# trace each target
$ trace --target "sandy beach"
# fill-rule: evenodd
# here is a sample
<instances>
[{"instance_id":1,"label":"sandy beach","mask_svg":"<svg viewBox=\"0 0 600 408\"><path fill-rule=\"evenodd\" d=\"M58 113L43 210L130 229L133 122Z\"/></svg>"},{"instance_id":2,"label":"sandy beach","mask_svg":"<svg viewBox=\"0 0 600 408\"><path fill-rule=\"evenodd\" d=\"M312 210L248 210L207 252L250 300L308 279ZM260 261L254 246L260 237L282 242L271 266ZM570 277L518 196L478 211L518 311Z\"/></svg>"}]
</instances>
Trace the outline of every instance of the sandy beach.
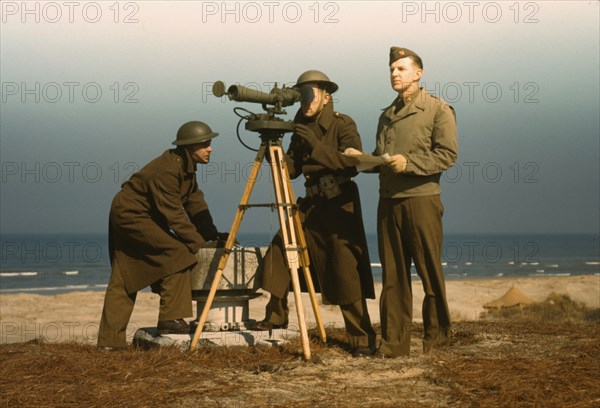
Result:
<instances>
[{"instance_id":1,"label":"sandy beach","mask_svg":"<svg viewBox=\"0 0 600 408\"><path fill-rule=\"evenodd\" d=\"M50 343L75 342L95 345L103 302L104 292L73 292L59 295L17 294L1 294L0 299L0 343L12 343L29 341L39 337ZM535 302L543 301L552 293L568 295L571 299L592 308L600 308L600 275L583 276L533 277L463 280L447 280L447 293L453 321L473 321L478 319L484 311L483 305L500 297L512 287L516 288ZM128 337L130 341L137 328L156 326L159 296L149 292L139 292L128 330ZM329 327L343 327L342 317L337 306L321 305L320 309L324 324ZM263 295L250 302L250 318L260 320L264 315L264 307L269 297ZM413 283L414 305L414 321L421 321L421 305L423 294L419 281ZM379 323L378 299L367 301L373 324ZM308 298L304 293L303 298L305 311L309 324L314 321ZM291 325L297 319L293 297L289 297ZM381 283L375 288L378 296L381 291Z\"/></svg>"}]
</instances>

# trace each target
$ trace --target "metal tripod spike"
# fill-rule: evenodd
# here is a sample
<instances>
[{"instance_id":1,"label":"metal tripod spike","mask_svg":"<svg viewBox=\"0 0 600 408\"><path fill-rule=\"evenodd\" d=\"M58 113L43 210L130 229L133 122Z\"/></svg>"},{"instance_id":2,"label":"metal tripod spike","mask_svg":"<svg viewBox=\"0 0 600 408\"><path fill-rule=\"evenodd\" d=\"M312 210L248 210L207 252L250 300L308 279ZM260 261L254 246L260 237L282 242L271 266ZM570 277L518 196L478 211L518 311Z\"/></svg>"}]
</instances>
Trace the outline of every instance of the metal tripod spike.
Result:
<instances>
[{"instance_id":1,"label":"metal tripod spike","mask_svg":"<svg viewBox=\"0 0 600 408\"><path fill-rule=\"evenodd\" d=\"M190 346L190 351L195 350L203 329L209 311L213 301L229 256L233 247L238 231L246 209L253 206L248 204L250 196L266 154L269 154L276 200L275 205L277 209L284 242L287 264L290 273L295 300L304 358L310 360L310 348L298 274L298 269L302 267L321 341L326 342L326 336L319 309L309 268L309 258L306 246L306 242L297 211L288 170L284 160L284 156L281 144L281 138L260 133L262 142L256 157L239 206L233 221L232 226L205 304Z\"/></svg>"}]
</instances>

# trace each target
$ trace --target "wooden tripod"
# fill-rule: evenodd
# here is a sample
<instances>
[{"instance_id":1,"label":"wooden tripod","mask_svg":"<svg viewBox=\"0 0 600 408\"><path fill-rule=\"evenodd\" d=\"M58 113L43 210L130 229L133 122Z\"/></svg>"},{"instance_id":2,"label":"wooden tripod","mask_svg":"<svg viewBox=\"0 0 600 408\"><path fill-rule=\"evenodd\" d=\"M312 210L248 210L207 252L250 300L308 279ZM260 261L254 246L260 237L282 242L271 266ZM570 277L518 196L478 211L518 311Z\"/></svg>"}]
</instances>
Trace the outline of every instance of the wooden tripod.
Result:
<instances>
[{"instance_id":1,"label":"wooden tripod","mask_svg":"<svg viewBox=\"0 0 600 408\"><path fill-rule=\"evenodd\" d=\"M210 290L190 347L190 351L195 350L200 337L209 311L211 306L245 212L247 208L260 205L249 205L248 203L266 153L269 155L276 201L274 205L277 209L284 245L287 263L291 278L299 325L304 358L310 360L310 348L298 274L298 268L302 268L321 340L325 343L326 337L309 268L309 256L306 246L306 242L296 205L288 170L284 160L284 156L281 144L281 137L277 137L261 134L262 142L259 149L237 211Z\"/></svg>"}]
</instances>

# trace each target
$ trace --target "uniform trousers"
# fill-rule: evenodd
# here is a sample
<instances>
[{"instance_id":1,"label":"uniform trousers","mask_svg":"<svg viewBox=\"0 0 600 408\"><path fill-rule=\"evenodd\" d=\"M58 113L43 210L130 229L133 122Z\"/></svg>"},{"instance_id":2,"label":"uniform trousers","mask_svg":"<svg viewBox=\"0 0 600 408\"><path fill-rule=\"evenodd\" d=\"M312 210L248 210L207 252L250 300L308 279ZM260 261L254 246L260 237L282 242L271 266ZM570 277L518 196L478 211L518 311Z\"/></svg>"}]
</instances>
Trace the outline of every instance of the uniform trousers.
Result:
<instances>
[{"instance_id":1,"label":"uniform trousers","mask_svg":"<svg viewBox=\"0 0 600 408\"><path fill-rule=\"evenodd\" d=\"M127 293L124 282L118 263L114 263L105 298L98 336L98 347L126 347L126 332L128 323L134 308L137 292ZM161 279L152 284L152 291L160 295L160 303L158 321L173 320L193 316L190 274L188 269Z\"/></svg>"},{"instance_id":2,"label":"uniform trousers","mask_svg":"<svg viewBox=\"0 0 600 408\"><path fill-rule=\"evenodd\" d=\"M443 235L442 223L443 207L439 195L403 198L380 198L377 212L379 253L383 269L380 303L380 313L382 336L379 351L391 356L409 355L413 304L411 281L411 260L413 261L418 275L421 279L424 292L422 310L424 330L424 346L435 345L446 341L450 328L450 317L445 290L445 282L441 259Z\"/></svg>"},{"instance_id":3,"label":"uniform trousers","mask_svg":"<svg viewBox=\"0 0 600 408\"><path fill-rule=\"evenodd\" d=\"M374 347L376 335L370 321L365 297L355 302L347 305L339 305L345 324L347 336L349 343L352 348L361 347ZM287 303L287 295L280 299L272 294L266 308L266 315L265 320L275 325L287 325L289 311Z\"/></svg>"}]
</instances>

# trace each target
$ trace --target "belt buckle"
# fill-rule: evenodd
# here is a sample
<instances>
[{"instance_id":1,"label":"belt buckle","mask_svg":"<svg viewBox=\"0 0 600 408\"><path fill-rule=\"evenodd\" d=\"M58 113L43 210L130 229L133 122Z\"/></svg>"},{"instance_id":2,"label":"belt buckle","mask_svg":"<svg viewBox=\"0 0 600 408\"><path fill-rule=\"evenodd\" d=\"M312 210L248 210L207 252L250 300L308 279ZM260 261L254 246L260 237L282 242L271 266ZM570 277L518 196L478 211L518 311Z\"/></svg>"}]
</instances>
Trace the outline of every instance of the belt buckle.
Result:
<instances>
[{"instance_id":1,"label":"belt buckle","mask_svg":"<svg viewBox=\"0 0 600 408\"><path fill-rule=\"evenodd\" d=\"M341 189L336 179L333 174L329 174L323 176L319 178L319 185L318 183L319 188L326 198L330 199L336 197L341 194Z\"/></svg>"}]
</instances>

